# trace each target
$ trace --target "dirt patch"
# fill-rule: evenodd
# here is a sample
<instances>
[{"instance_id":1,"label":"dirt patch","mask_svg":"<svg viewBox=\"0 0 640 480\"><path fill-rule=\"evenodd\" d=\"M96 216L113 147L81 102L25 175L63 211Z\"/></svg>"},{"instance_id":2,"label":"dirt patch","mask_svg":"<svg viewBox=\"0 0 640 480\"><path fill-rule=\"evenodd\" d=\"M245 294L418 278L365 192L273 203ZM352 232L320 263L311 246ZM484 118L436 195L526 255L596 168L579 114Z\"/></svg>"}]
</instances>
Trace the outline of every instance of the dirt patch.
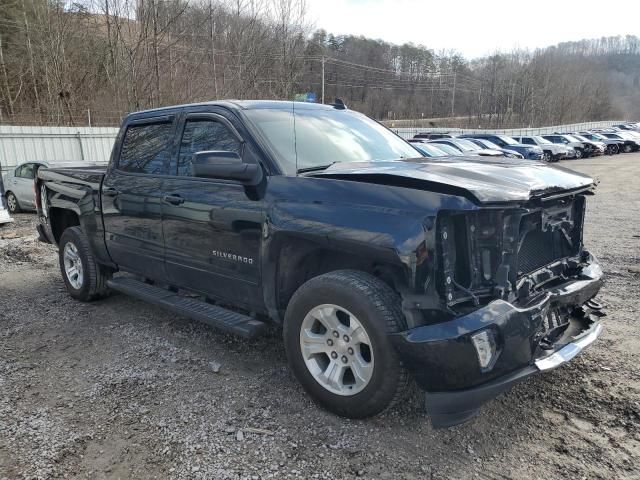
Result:
<instances>
[{"instance_id":1,"label":"dirt patch","mask_svg":"<svg viewBox=\"0 0 640 480\"><path fill-rule=\"evenodd\" d=\"M228 478L232 479L317 478L447 479L452 478L583 479L640 478L640 346L637 305L640 277L634 270L640 262L640 153L562 163L600 178L599 194L589 198L585 243L602 261L608 278L599 300L608 306L604 334L596 344L565 367L525 382L485 407L479 417L464 425L434 432L422 407L422 398L417 389L406 403L382 416L363 421L344 420L318 409L307 397L287 369L279 331L249 343L119 294L92 304L77 303L66 295L58 270L55 248L35 242L35 216L16 215L16 223L0 230L21 232L19 238L0 239L0 478Z\"/></svg>"}]
</instances>

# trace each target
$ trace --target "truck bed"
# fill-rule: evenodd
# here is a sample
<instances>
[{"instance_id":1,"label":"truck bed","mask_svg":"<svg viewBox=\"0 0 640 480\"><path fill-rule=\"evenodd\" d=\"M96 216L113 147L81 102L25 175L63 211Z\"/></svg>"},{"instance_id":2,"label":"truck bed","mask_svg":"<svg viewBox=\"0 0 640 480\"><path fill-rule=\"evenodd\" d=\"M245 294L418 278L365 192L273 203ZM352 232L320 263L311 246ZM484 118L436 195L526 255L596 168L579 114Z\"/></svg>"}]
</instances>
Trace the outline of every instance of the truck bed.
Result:
<instances>
[{"instance_id":1,"label":"truck bed","mask_svg":"<svg viewBox=\"0 0 640 480\"><path fill-rule=\"evenodd\" d=\"M107 165L87 165L89 166L69 167L45 168L40 168L37 175L38 179L46 183L50 182L59 183L69 183L94 184L95 188L98 188L106 172Z\"/></svg>"}]
</instances>

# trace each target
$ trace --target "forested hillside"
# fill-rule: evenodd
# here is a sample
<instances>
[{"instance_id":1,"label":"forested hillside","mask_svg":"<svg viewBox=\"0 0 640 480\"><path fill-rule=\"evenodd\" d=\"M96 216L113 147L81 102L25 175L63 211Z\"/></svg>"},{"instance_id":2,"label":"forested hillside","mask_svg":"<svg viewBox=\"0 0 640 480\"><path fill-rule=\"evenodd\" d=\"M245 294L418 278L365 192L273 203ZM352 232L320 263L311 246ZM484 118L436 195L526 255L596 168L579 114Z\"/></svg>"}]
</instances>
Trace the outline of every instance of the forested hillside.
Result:
<instances>
[{"instance_id":1,"label":"forested hillside","mask_svg":"<svg viewBox=\"0 0 640 480\"><path fill-rule=\"evenodd\" d=\"M530 126L615 118L640 119L640 38L618 37L568 43L534 51L502 52L482 59L466 59L454 52L429 50L428 46L395 45L379 40L349 36L337 37L323 31L312 32L303 0L210 0L186 2L179 0L90 0L72 4L47 0L0 0L0 123L86 125L90 116L92 125L116 125L127 111L179 103L226 98L258 98L293 99L295 95L314 91L321 100L323 83L327 102L339 95L350 106L380 119L422 119L423 124L443 125L442 117L456 117L454 123L466 126Z\"/></svg>"}]
</instances>

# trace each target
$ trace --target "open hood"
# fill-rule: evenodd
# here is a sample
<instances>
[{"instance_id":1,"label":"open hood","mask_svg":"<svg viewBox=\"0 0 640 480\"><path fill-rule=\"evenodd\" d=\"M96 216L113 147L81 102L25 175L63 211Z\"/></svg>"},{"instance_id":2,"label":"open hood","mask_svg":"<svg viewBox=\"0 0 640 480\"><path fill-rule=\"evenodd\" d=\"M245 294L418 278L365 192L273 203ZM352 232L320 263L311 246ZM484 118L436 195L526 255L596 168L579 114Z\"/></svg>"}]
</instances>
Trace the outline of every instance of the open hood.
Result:
<instances>
[{"instance_id":1,"label":"open hood","mask_svg":"<svg viewBox=\"0 0 640 480\"><path fill-rule=\"evenodd\" d=\"M339 162L320 172L314 172L311 176L340 178L347 180L351 177L360 181L374 180L378 183L384 183L384 177L388 175L390 184L398 185L397 181L390 180L394 177L402 177L425 182L425 190L429 184L438 184L468 191L479 203L522 201L559 192L590 187L595 182L590 177L568 169L534 161L508 158L468 157L451 157L449 158L424 158L395 161L369 162Z\"/></svg>"}]
</instances>

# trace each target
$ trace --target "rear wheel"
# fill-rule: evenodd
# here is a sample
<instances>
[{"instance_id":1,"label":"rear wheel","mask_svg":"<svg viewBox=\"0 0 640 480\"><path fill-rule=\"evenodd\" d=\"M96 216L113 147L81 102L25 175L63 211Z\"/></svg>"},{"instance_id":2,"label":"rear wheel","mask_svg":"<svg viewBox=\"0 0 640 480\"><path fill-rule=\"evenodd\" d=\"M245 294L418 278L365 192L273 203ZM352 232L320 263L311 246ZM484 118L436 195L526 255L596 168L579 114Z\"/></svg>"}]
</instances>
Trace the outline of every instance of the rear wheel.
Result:
<instances>
[{"instance_id":1,"label":"rear wheel","mask_svg":"<svg viewBox=\"0 0 640 480\"><path fill-rule=\"evenodd\" d=\"M111 276L111 271L97 262L91 251L88 240L81 228L76 226L68 228L63 232L59 242L59 260L61 272L68 292L75 299L87 302L106 296L109 291L106 282Z\"/></svg>"},{"instance_id":2,"label":"rear wheel","mask_svg":"<svg viewBox=\"0 0 640 480\"><path fill-rule=\"evenodd\" d=\"M633 149L631 145L627 144L626 143L623 149L624 153L628 153L632 152Z\"/></svg>"},{"instance_id":3,"label":"rear wheel","mask_svg":"<svg viewBox=\"0 0 640 480\"><path fill-rule=\"evenodd\" d=\"M583 157L583 151L584 150L576 148L576 159L579 159Z\"/></svg>"},{"instance_id":4,"label":"rear wheel","mask_svg":"<svg viewBox=\"0 0 640 480\"><path fill-rule=\"evenodd\" d=\"M17 199L13 193L9 191L6 195L7 203L8 208L10 213L19 213L21 210Z\"/></svg>"},{"instance_id":5,"label":"rear wheel","mask_svg":"<svg viewBox=\"0 0 640 480\"><path fill-rule=\"evenodd\" d=\"M552 155L550 151L544 151L543 154L543 160L547 162L553 161L552 160Z\"/></svg>"},{"instance_id":6,"label":"rear wheel","mask_svg":"<svg viewBox=\"0 0 640 480\"><path fill-rule=\"evenodd\" d=\"M390 287L378 279L363 272L343 270L329 273L313 278L299 288L292 298L287 309L283 333L289 365L302 386L315 401L328 410L338 415L353 418L363 418L378 414L399 399L407 384L407 376L387 335L407 329L400 305L400 298Z\"/></svg>"}]
</instances>

